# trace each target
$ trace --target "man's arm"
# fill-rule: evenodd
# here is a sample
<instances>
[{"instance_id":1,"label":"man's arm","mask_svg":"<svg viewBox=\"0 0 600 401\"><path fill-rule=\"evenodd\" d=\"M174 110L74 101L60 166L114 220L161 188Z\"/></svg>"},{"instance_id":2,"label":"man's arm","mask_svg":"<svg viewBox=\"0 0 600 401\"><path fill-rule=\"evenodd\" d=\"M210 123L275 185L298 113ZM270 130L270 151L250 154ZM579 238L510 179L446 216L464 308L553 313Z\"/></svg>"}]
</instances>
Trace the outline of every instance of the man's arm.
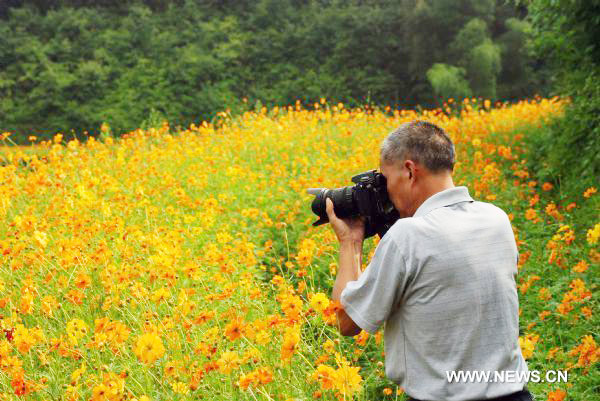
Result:
<instances>
[{"instance_id":1,"label":"man's arm","mask_svg":"<svg viewBox=\"0 0 600 401\"><path fill-rule=\"evenodd\" d=\"M363 241L353 240L346 240L340 242L338 273L332 291L332 299L339 302L343 290L349 281L357 281L361 273L362 253ZM340 331L343 336L354 336L360 333L361 329L348 315L342 307L336 312Z\"/></svg>"},{"instance_id":2,"label":"man's arm","mask_svg":"<svg viewBox=\"0 0 600 401\"><path fill-rule=\"evenodd\" d=\"M408 283L404 258L392 237L387 234L383 236L378 244L372 259L364 272L360 269L362 262L362 247L364 240L365 221L363 217L351 219L338 219L333 210L333 202L327 197L327 214L340 244L339 271L332 292L332 299L342 305L342 309L336 311L338 323L341 334L351 336L357 335L362 330L374 335L378 329L388 318L398 302L398 296Z\"/></svg>"}]
</instances>

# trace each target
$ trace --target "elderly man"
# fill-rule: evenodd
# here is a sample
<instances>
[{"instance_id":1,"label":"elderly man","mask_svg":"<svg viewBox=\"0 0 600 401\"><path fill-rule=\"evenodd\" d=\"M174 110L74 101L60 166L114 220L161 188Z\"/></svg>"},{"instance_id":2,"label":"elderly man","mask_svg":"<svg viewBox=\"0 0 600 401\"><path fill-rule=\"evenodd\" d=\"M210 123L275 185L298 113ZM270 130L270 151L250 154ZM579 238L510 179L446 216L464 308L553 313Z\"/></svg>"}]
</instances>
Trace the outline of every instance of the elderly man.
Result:
<instances>
[{"instance_id":1,"label":"elderly man","mask_svg":"<svg viewBox=\"0 0 600 401\"><path fill-rule=\"evenodd\" d=\"M414 121L403 125L386 137L381 146L380 171L386 177L388 195L401 217L378 242L374 256L365 271L361 273L362 247L364 236L364 222L363 218L341 219L336 217L331 200L326 200L328 218L340 242L339 271L333 288L332 299L339 300L343 308L337 314L341 334L348 336L357 335L361 329L373 334L384 322L385 368L387 377L400 385L413 400L461 401L472 400L532 400L526 386L528 369L519 347L518 300L515 279L517 271L518 253L511 225L505 212L491 204L472 200L465 186L454 187L452 176L455 154L451 139L440 127L424 121Z\"/></svg>"}]
</instances>

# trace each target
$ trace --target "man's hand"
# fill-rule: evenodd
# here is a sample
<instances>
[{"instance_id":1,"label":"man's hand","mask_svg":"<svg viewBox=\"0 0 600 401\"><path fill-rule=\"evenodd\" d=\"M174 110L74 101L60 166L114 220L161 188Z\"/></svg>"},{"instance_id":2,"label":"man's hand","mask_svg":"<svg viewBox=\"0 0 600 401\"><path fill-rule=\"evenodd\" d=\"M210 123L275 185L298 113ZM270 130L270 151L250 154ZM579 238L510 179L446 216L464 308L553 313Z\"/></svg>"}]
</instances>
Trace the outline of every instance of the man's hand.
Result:
<instances>
[{"instance_id":1,"label":"man's hand","mask_svg":"<svg viewBox=\"0 0 600 401\"><path fill-rule=\"evenodd\" d=\"M337 217L334 211L333 203L330 198L326 198L326 210L330 224L333 228L340 243L345 241L356 242L361 242L364 240L365 228L365 220L363 216L353 218L341 219Z\"/></svg>"},{"instance_id":2,"label":"man's hand","mask_svg":"<svg viewBox=\"0 0 600 401\"><path fill-rule=\"evenodd\" d=\"M339 270L332 291L332 299L338 301L340 300L341 293L347 282L357 280L361 273L360 267L362 258L362 244L364 240L365 226L364 217L341 219L336 216L334 211L333 203L330 198L326 198L326 209L329 220L340 243L340 253ZM359 333L361 329L346 312L343 308L336 312L338 323L338 327L342 335L347 336L353 336Z\"/></svg>"}]
</instances>

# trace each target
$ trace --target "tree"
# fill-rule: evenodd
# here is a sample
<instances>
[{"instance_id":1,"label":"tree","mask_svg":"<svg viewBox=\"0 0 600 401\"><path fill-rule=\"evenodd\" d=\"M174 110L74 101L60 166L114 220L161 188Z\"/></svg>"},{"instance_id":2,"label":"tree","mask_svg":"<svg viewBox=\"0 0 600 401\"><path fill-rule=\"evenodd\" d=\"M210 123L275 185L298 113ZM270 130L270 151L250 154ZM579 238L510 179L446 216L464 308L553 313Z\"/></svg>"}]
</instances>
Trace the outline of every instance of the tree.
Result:
<instances>
[{"instance_id":1,"label":"tree","mask_svg":"<svg viewBox=\"0 0 600 401\"><path fill-rule=\"evenodd\" d=\"M509 22L509 18L522 18L523 8L506 5L504 0L204 0L5 0L0 5L0 132L11 131L15 140L24 143L29 135L47 138L57 132L87 131L95 135L105 120L117 135L137 128L150 115L164 115L172 124L185 126L214 118L218 112L230 108L234 113L257 103L269 106L291 104L298 100L310 105L322 97L354 107L366 104L431 107L436 105L436 94L461 97L467 94L493 98L495 91L510 98L535 94L535 66L529 62L529 54L520 48L527 41L519 22ZM510 64L503 61L504 54L510 55ZM499 57L503 70L498 74ZM446 66L432 68L436 63Z\"/></svg>"},{"instance_id":2,"label":"tree","mask_svg":"<svg viewBox=\"0 0 600 401\"><path fill-rule=\"evenodd\" d=\"M585 182L582 178L596 179L600 174L600 46L598 39L600 35L600 0L532 0L529 5L530 9L530 17L536 36L535 46L540 57L549 57L551 67L555 75L554 86L555 93L570 97L571 103L567 108L565 117L555 122L543 135L533 138L531 147L537 169L560 178L566 178L574 182Z\"/></svg>"},{"instance_id":3,"label":"tree","mask_svg":"<svg viewBox=\"0 0 600 401\"><path fill-rule=\"evenodd\" d=\"M526 96L532 93L538 88L542 87L547 80L547 73L535 69L533 50L531 45L532 35L532 30L531 23L525 20L514 18L508 18L505 23L506 29L498 38L497 42L501 51L501 61L502 65L500 74L497 80L503 84L498 86L498 97L504 99L518 99Z\"/></svg>"},{"instance_id":4,"label":"tree","mask_svg":"<svg viewBox=\"0 0 600 401\"><path fill-rule=\"evenodd\" d=\"M426 76L437 95L444 99L452 98L457 99L462 99L466 97L470 97L472 93L468 83L465 78L465 70L462 68L440 63L436 63L427 71Z\"/></svg>"},{"instance_id":5,"label":"tree","mask_svg":"<svg viewBox=\"0 0 600 401\"><path fill-rule=\"evenodd\" d=\"M501 68L501 63L500 48L487 37L483 42L472 49L467 56L468 74L470 85L473 91L479 95L488 99L496 100L496 87L497 77Z\"/></svg>"}]
</instances>

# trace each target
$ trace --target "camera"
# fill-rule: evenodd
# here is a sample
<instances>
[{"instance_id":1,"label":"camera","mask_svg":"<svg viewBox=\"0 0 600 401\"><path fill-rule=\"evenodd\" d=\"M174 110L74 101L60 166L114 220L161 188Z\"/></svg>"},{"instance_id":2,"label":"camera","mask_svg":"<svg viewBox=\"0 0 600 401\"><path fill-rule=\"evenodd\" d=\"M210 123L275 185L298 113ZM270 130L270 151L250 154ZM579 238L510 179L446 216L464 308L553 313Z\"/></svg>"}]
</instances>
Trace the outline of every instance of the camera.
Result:
<instances>
[{"instance_id":1,"label":"camera","mask_svg":"<svg viewBox=\"0 0 600 401\"><path fill-rule=\"evenodd\" d=\"M335 189L319 188L309 188L307 192L315 196L311 204L312 211L320 218L312 224L316 226L329 222L326 210L326 197L332 200L336 216L340 218L365 216L365 239L377 234L382 238L389 229L400 217L388 195L385 176L374 169L353 176L351 180L355 185Z\"/></svg>"}]
</instances>

